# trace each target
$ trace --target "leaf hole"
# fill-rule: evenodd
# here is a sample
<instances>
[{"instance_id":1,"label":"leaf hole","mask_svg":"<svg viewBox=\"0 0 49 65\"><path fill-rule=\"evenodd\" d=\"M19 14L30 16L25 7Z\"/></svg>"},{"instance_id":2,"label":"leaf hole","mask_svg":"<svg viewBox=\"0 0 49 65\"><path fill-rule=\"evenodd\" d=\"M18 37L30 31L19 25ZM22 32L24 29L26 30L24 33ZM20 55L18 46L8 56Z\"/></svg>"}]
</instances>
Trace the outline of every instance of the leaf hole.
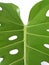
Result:
<instances>
[{"instance_id":1,"label":"leaf hole","mask_svg":"<svg viewBox=\"0 0 49 65\"><path fill-rule=\"evenodd\" d=\"M49 32L49 29L45 30L48 32Z\"/></svg>"},{"instance_id":2,"label":"leaf hole","mask_svg":"<svg viewBox=\"0 0 49 65\"><path fill-rule=\"evenodd\" d=\"M2 7L0 7L0 11L2 11Z\"/></svg>"},{"instance_id":3,"label":"leaf hole","mask_svg":"<svg viewBox=\"0 0 49 65\"><path fill-rule=\"evenodd\" d=\"M45 61L44 61L40 63L42 64L40 65L49 65L49 63Z\"/></svg>"},{"instance_id":4,"label":"leaf hole","mask_svg":"<svg viewBox=\"0 0 49 65\"><path fill-rule=\"evenodd\" d=\"M17 36L15 35L10 37L7 39L11 41L17 39Z\"/></svg>"},{"instance_id":5,"label":"leaf hole","mask_svg":"<svg viewBox=\"0 0 49 65\"><path fill-rule=\"evenodd\" d=\"M3 60L4 59L0 57L0 64Z\"/></svg>"},{"instance_id":6,"label":"leaf hole","mask_svg":"<svg viewBox=\"0 0 49 65\"><path fill-rule=\"evenodd\" d=\"M16 11L17 11L18 14L20 12L18 7Z\"/></svg>"},{"instance_id":7,"label":"leaf hole","mask_svg":"<svg viewBox=\"0 0 49 65\"><path fill-rule=\"evenodd\" d=\"M9 54L14 55L18 53L18 49L14 49L10 51Z\"/></svg>"},{"instance_id":8,"label":"leaf hole","mask_svg":"<svg viewBox=\"0 0 49 65\"><path fill-rule=\"evenodd\" d=\"M1 27L1 23L0 25Z\"/></svg>"},{"instance_id":9,"label":"leaf hole","mask_svg":"<svg viewBox=\"0 0 49 65\"><path fill-rule=\"evenodd\" d=\"M47 17L49 17L49 9L46 14Z\"/></svg>"},{"instance_id":10,"label":"leaf hole","mask_svg":"<svg viewBox=\"0 0 49 65\"><path fill-rule=\"evenodd\" d=\"M45 47L49 49L49 44L44 44L44 48Z\"/></svg>"}]
</instances>

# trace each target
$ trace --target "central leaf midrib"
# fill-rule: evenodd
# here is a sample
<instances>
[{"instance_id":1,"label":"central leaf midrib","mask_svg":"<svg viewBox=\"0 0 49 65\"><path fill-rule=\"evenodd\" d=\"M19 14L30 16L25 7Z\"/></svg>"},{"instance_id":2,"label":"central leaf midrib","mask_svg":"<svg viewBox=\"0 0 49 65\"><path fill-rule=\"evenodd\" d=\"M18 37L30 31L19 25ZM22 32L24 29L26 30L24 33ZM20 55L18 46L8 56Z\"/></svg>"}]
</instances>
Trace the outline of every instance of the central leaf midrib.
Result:
<instances>
[{"instance_id":1,"label":"central leaf midrib","mask_svg":"<svg viewBox=\"0 0 49 65\"><path fill-rule=\"evenodd\" d=\"M24 65L26 65L26 39L27 27L28 26L24 25Z\"/></svg>"}]
</instances>

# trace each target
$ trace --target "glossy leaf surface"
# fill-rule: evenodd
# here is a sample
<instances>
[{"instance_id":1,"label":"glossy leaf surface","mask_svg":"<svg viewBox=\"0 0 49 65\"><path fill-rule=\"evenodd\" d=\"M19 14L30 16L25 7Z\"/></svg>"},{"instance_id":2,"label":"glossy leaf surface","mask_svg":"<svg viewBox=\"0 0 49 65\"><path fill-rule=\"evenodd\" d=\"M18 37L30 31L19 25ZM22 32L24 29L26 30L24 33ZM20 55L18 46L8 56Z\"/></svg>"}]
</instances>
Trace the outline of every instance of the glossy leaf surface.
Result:
<instances>
[{"instance_id":1,"label":"glossy leaf surface","mask_svg":"<svg viewBox=\"0 0 49 65\"><path fill-rule=\"evenodd\" d=\"M21 20L20 16L20 12L18 11L19 9L18 7L10 3L9 4L7 3L8 4L4 3L0 3L0 7L2 8L0 11L0 58L2 62L0 62L0 65L45 65L42 63L46 63L48 65L49 63L49 15L47 14L49 10L49 2L48 0L44 0L40 2L35 5L31 10L29 16L28 25L24 25Z\"/></svg>"}]
</instances>

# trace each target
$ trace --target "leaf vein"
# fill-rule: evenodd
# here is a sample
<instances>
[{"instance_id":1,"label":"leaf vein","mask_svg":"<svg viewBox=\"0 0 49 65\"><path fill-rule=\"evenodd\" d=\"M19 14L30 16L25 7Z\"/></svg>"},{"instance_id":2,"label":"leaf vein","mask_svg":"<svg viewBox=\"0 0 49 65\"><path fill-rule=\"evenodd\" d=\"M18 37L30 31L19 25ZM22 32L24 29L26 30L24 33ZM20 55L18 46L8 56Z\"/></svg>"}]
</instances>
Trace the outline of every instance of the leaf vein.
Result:
<instances>
[{"instance_id":1,"label":"leaf vein","mask_svg":"<svg viewBox=\"0 0 49 65\"><path fill-rule=\"evenodd\" d=\"M0 31L0 33L9 32L19 31L23 31L23 29L19 30L12 30L4 31Z\"/></svg>"},{"instance_id":2,"label":"leaf vein","mask_svg":"<svg viewBox=\"0 0 49 65\"><path fill-rule=\"evenodd\" d=\"M11 65L15 63L23 60L24 58L25 57L18 59L18 60L11 63L8 65Z\"/></svg>"},{"instance_id":3,"label":"leaf vein","mask_svg":"<svg viewBox=\"0 0 49 65\"><path fill-rule=\"evenodd\" d=\"M27 47L31 49L39 52L45 55L49 56L49 54L48 54L37 49L33 48L32 47L27 45Z\"/></svg>"},{"instance_id":4,"label":"leaf vein","mask_svg":"<svg viewBox=\"0 0 49 65\"><path fill-rule=\"evenodd\" d=\"M28 28L37 26L41 25L48 24L49 22L45 23L42 23L34 25L28 26L27 25Z\"/></svg>"},{"instance_id":5,"label":"leaf vein","mask_svg":"<svg viewBox=\"0 0 49 65\"><path fill-rule=\"evenodd\" d=\"M36 36L41 37L45 37L49 38L49 36L43 35L34 34L30 33L28 33L26 34Z\"/></svg>"},{"instance_id":6,"label":"leaf vein","mask_svg":"<svg viewBox=\"0 0 49 65\"><path fill-rule=\"evenodd\" d=\"M15 43L5 46L0 48L1 49L11 46L17 44L21 42L23 42L23 40L22 40L18 42L15 42Z\"/></svg>"}]
</instances>

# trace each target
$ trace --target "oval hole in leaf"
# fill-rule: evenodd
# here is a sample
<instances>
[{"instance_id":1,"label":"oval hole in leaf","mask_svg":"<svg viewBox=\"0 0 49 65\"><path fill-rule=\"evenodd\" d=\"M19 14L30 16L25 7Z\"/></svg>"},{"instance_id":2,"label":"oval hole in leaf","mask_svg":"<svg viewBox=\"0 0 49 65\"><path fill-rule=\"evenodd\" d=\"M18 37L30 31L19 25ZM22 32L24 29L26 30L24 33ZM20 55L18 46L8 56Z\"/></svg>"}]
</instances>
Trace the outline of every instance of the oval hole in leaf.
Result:
<instances>
[{"instance_id":1,"label":"oval hole in leaf","mask_svg":"<svg viewBox=\"0 0 49 65\"><path fill-rule=\"evenodd\" d=\"M48 32L49 32L49 29L45 30Z\"/></svg>"},{"instance_id":2,"label":"oval hole in leaf","mask_svg":"<svg viewBox=\"0 0 49 65\"><path fill-rule=\"evenodd\" d=\"M17 36L15 35L10 37L7 39L11 41L17 39Z\"/></svg>"},{"instance_id":3,"label":"oval hole in leaf","mask_svg":"<svg viewBox=\"0 0 49 65\"><path fill-rule=\"evenodd\" d=\"M1 27L1 23L0 25Z\"/></svg>"},{"instance_id":4,"label":"oval hole in leaf","mask_svg":"<svg viewBox=\"0 0 49 65\"><path fill-rule=\"evenodd\" d=\"M40 63L42 64L40 65L49 65L49 63L45 61L44 61Z\"/></svg>"},{"instance_id":5,"label":"oval hole in leaf","mask_svg":"<svg viewBox=\"0 0 49 65\"><path fill-rule=\"evenodd\" d=\"M16 11L17 11L18 14L20 11L18 7Z\"/></svg>"},{"instance_id":6,"label":"oval hole in leaf","mask_svg":"<svg viewBox=\"0 0 49 65\"><path fill-rule=\"evenodd\" d=\"M3 58L0 58L0 64L3 60Z\"/></svg>"},{"instance_id":7,"label":"oval hole in leaf","mask_svg":"<svg viewBox=\"0 0 49 65\"><path fill-rule=\"evenodd\" d=\"M44 44L44 47L49 48L49 44Z\"/></svg>"},{"instance_id":8,"label":"oval hole in leaf","mask_svg":"<svg viewBox=\"0 0 49 65\"><path fill-rule=\"evenodd\" d=\"M49 9L46 14L47 17L49 17Z\"/></svg>"},{"instance_id":9,"label":"oval hole in leaf","mask_svg":"<svg viewBox=\"0 0 49 65\"><path fill-rule=\"evenodd\" d=\"M2 7L0 7L0 11L2 11Z\"/></svg>"},{"instance_id":10,"label":"oval hole in leaf","mask_svg":"<svg viewBox=\"0 0 49 65\"><path fill-rule=\"evenodd\" d=\"M14 49L10 51L9 54L14 55L18 53L18 49Z\"/></svg>"}]
</instances>

